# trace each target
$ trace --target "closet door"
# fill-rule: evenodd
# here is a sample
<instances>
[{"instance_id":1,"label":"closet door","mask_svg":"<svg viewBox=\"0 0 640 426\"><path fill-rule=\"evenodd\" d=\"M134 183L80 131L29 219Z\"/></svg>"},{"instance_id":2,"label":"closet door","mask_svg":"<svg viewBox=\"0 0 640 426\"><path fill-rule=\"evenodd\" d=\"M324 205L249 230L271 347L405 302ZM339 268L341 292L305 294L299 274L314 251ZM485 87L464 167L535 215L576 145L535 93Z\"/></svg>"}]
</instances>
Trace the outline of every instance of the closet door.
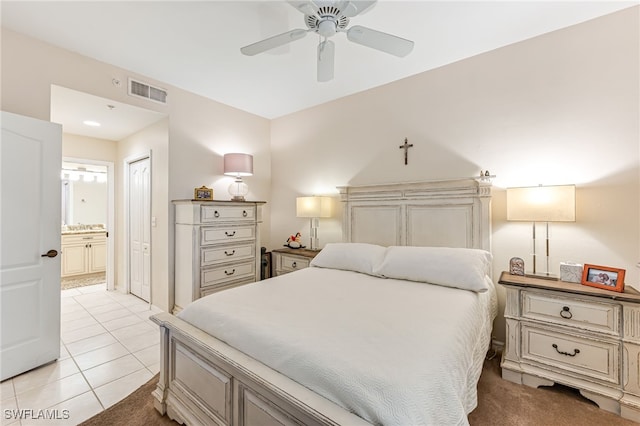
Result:
<instances>
[{"instance_id":1,"label":"closet door","mask_svg":"<svg viewBox=\"0 0 640 426\"><path fill-rule=\"evenodd\" d=\"M130 292L148 302L150 301L151 252L151 235L151 178L150 161L148 157L129 164L129 209L128 213L129 219L129 272Z\"/></svg>"}]
</instances>

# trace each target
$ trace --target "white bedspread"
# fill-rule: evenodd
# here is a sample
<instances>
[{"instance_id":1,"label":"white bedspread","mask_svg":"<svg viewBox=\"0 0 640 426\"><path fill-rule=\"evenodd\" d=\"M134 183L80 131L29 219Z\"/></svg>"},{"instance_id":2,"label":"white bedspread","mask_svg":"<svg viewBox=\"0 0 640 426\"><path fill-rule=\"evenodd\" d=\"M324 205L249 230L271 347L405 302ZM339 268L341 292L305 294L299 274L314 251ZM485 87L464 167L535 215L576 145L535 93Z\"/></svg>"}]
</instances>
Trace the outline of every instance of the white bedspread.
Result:
<instances>
[{"instance_id":1,"label":"white bedspread","mask_svg":"<svg viewBox=\"0 0 640 426\"><path fill-rule=\"evenodd\" d=\"M468 425L467 414L477 406L476 386L490 339L492 323L497 307L494 286L486 294L414 282L379 278L354 272L312 267L257 283L228 290L199 299L185 308L179 317L373 423L388 425Z\"/></svg>"}]
</instances>

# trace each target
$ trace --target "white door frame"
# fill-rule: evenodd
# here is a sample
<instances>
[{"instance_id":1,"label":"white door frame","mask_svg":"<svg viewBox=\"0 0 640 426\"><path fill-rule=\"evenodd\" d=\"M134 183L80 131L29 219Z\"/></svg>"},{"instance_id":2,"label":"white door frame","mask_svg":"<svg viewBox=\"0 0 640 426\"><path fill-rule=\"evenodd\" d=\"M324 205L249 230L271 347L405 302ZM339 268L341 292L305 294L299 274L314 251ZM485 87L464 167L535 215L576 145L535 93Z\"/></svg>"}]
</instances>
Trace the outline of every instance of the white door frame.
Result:
<instances>
[{"instance_id":1,"label":"white door frame","mask_svg":"<svg viewBox=\"0 0 640 426\"><path fill-rule=\"evenodd\" d=\"M152 151L148 150L139 154L127 157L123 160L124 200L124 211L125 231L124 235L125 249L124 265L125 275L125 293L129 294L131 290L130 275L131 277L130 264L130 245L129 241L130 235L129 204L129 185L130 165L135 162L149 158L150 181L149 185L150 197L150 203L152 207L152 197L153 192L152 187L153 170L152 163ZM149 233L151 251L150 262L150 286L149 305L151 306L153 298L153 287L152 283L153 267L153 249L152 232ZM153 216L151 207L149 215ZM148 221L151 225L151 216Z\"/></svg>"},{"instance_id":2,"label":"white door frame","mask_svg":"<svg viewBox=\"0 0 640 426\"><path fill-rule=\"evenodd\" d=\"M61 161L93 165L105 166L107 169L107 217L106 230L108 234L107 243L107 259L106 276L107 290L115 290L115 267L115 235L114 231L115 219L115 171L113 162L81 158L63 156Z\"/></svg>"}]
</instances>

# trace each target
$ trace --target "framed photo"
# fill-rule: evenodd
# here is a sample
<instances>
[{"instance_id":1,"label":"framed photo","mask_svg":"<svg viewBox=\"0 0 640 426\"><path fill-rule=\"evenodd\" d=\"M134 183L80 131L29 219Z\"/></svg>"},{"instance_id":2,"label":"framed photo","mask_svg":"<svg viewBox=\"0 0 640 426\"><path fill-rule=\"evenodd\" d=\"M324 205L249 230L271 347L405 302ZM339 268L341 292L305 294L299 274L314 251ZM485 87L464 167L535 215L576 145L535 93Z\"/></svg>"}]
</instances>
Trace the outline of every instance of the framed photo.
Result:
<instances>
[{"instance_id":1,"label":"framed photo","mask_svg":"<svg viewBox=\"0 0 640 426\"><path fill-rule=\"evenodd\" d=\"M608 290L619 292L624 292L624 282L625 270L603 266L585 264L584 266L581 284Z\"/></svg>"},{"instance_id":2,"label":"framed photo","mask_svg":"<svg viewBox=\"0 0 640 426\"><path fill-rule=\"evenodd\" d=\"M194 199L197 200L212 201L213 199L213 189L208 188L204 186L202 186L202 187L194 189Z\"/></svg>"}]
</instances>

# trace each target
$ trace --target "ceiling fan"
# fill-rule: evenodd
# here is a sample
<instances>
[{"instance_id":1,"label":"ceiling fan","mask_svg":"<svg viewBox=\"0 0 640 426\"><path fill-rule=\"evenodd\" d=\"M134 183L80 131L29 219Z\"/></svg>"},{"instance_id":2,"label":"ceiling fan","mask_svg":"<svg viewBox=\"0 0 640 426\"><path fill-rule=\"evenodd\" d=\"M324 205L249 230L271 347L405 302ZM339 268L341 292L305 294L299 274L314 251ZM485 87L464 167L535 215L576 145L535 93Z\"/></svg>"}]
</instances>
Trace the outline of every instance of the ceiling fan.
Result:
<instances>
[{"instance_id":1,"label":"ceiling fan","mask_svg":"<svg viewBox=\"0 0 640 426\"><path fill-rule=\"evenodd\" d=\"M304 14L304 18L307 29L295 29L246 46L240 49L243 54L250 56L275 48L305 37L310 32L316 33L322 38L317 48L317 81L322 82L330 81L334 75L334 61L335 49L334 42L328 39L340 31L346 33L348 39L352 42L385 52L399 57L403 57L410 53L414 45L412 41L365 27L356 25L347 29L350 19L372 8L377 1L319 0L295 1L287 0L287 2Z\"/></svg>"}]
</instances>

